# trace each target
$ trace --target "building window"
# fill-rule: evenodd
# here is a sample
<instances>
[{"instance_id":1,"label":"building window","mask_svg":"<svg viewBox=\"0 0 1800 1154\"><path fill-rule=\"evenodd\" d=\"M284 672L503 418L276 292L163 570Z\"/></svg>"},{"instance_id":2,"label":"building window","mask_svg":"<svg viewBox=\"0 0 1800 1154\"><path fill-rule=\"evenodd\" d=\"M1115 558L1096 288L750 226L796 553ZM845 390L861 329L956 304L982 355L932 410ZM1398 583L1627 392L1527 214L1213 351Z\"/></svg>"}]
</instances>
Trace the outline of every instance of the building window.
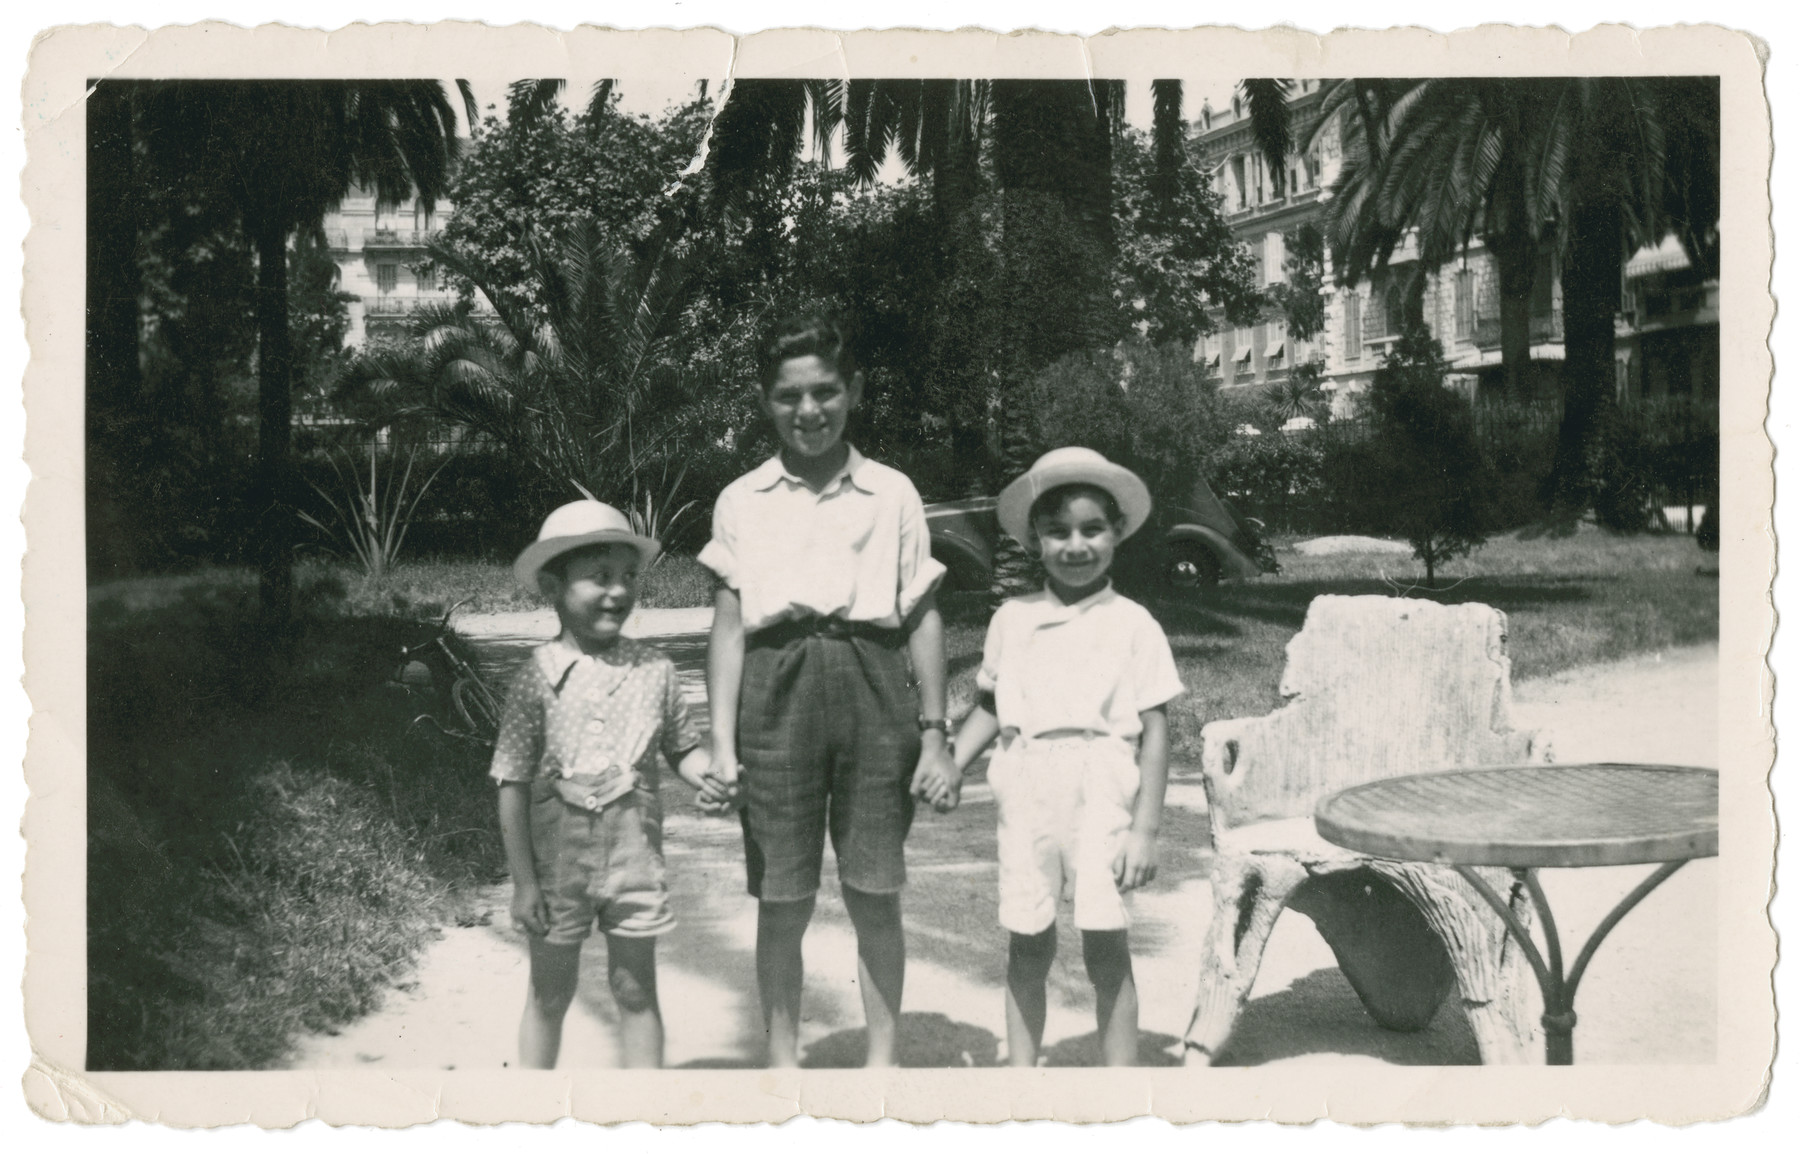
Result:
<instances>
[{"instance_id":1,"label":"building window","mask_svg":"<svg viewBox=\"0 0 1800 1154\"><path fill-rule=\"evenodd\" d=\"M1264 235L1262 246L1264 275L1263 284L1286 283L1284 264L1285 258L1284 236L1279 232L1270 232Z\"/></svg>"},{"instance_id":2,"label":"building window","mask_svg":"<svg viewBox=\"0 0 1800 1154\"><path fill-rule=\"evenodd\" d=\"M1385 331L1386 335L1397 336L1404 332L1406 320L1404 313L1404 296L1398 284L1390 284L1384 295Z\"/></svg>"},{"instance_id":3,"label":"building window","mask_svg":"<svg viewBox=\"0 0 1800 1154\"><path fill-rule=\"evenodd\" d=\"M383 263L376 266L376 281L378 292L384 295L392 293L395 289L397 284L397 264Z\"/></svg>"},{"instance_id":4,"label":"building window","mask_svg":"<svg viewBox=\"0 0 1800 1154\"><path fill-rule=\"evenodd\" d=\"M1345 295L1345 342L1344 359L1348 362L1360 361L1362 354L1362 335L1360 297L1353 291Z\"/></svg>"},{"instance_id":5,"label":"building window","mask_svg":"<svg viewBox=\"0 0 1800 1154\"><path fill-rule=\"evenodd\" d=\"M418 286L421 292L434 292L439 288L438 279L438 271L436 265L431 263L427 263L420 266L417 273Z\"/></svg>"},{"instance_id":6,"label":"building window","mask_svg":"<svg viewBox=\"0 0 1800 1154\"><path fill-rule=\"evenodd\" d=\"M1474 330L1474 288L1472 271L1466 268L1456 271L1454 293L1455 301L1455 336L1461 340L1467 340L1472 338Z\"/></svg>"}]
</instances>

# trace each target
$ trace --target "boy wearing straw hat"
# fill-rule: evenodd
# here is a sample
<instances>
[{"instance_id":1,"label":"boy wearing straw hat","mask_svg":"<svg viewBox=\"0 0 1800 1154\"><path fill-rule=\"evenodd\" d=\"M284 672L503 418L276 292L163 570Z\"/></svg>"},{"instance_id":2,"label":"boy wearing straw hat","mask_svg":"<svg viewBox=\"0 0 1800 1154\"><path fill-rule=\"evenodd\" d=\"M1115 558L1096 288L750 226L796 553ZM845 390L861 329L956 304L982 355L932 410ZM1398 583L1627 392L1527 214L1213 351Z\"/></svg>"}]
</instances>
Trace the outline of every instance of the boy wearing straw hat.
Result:
<instances>
[{"instance_id":1,"label":"boy wearing straw hat","mask_svg":"<svg viewBox=\"0 0 1800 1154\"><path fill-rule=\"evenodd\" d=\"M1046 979L1056 951L1056 909L1065 889L1072 891L1074 925L1082 932L1084 960L1095 989L1098 1035L1106 1065L1136 1065L1138 1004L1127 940L1124 894L1151 881L1156 872L1155 840L1167 781L1167 703L1183 691L1167 639L1147 609L1113 591L1108 574L1118 544L1144 524L1152 501L1140 478L1088 448L1051 450L1001 493L997 511L1002 528L1043 560L1047 578L1043 591L1003 603L990 623L977 683L983 697L958 730L955 759L959 773L998 737L1002 741L987 770L998 813L999 921L1009 932L1006 1005L1009 1063L1033 1067L1041 1049L1046 1013Z\"/></svg>"},{"instance_id":2,"label":"boy wearing straw hat","mask_svg":"<svg viewBox=\"0 0 1800 1154\"><path fill-rule=\"evenodd\" d=\"M634 533L623 513L594 500L582 500L557 508L514 564L516 578L554 603L561 627L558 637L536 648L509 686L490 775L499 783L500 824L514 886L511 919L530 941L530 987L520 1030L520 1062L527 1068L554 1068L565 1016L576 990L581 946L597 922L607 939L608 980L619 1010L621 1056L626 1067L660 1067L664 1033L655 981L655 938L674 927L664 880L657 758L659 751L699 793L701 808L715 813L730 809L730 788L707 774L710 762L667 655L621 635L644 573L661 548L658 542Z\"/></svg>"}]
</instances>

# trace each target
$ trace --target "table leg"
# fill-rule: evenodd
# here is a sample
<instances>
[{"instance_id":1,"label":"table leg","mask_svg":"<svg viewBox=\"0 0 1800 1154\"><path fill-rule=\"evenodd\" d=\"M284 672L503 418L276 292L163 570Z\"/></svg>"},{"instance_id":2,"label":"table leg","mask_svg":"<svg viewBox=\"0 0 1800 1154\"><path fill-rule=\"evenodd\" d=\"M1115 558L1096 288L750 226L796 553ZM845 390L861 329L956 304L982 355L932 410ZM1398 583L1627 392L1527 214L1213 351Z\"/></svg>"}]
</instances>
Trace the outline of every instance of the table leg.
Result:
<instances>
[{"instance_id":1,"label":"table leg","mask_svg":"<svg viewBox=\"0 0 1800 1154\"><path fill-rule=\"evenodd\" d=\"M1512 871L1525 885L1543 923L1547 958L1539 952L1528 931L1513 914L1508 904L1470 867L1457 864L1454 868L1501 917L1511 935L1523 948L1539 983L1546 1007L1542 1019L1546 1041L1546 1064L1567 1066L1573 1062L1572 1034L1577 1018L1573 1007L1578 985L1597 949L1616 924L1662 882L1687 863L1685 859L1665 863L1636 886L1597 926L1575 959L1575 965L1564 975L1560 938L1548 902L1538 882L1536 869L1516 869Z\"/></svg>"}]
</instances>

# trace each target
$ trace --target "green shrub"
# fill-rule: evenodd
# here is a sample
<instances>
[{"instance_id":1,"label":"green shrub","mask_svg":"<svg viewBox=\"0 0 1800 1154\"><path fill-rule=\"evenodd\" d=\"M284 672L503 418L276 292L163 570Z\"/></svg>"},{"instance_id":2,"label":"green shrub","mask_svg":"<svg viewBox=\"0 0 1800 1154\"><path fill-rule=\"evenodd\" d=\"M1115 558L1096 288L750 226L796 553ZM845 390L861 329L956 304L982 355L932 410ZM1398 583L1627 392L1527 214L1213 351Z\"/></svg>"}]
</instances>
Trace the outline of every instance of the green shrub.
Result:
<instances>
[{"instance_id":1,"label":"green shrub","mask_svg":"<svg viewBox=\"0 0 1800 1154\"><path fill-rule=\"evenodd\" d=\"M312 594L292 653L283 659L252 643L253 577L242 572L99 587L90 595L88 817L89 1069L259 1068L280 1062L299 1030L331 1028L369 1010L443 920L452 888L495 877L501 858L481 752L409 728L422 703L387 684L399 647L419 639L420 625L395 618L337 616L331 600Z\"/></svg>"},{"instance_id":2,"label":"green shrub","mask_svg":"<svg viewBox=\"0 0 1800 1154\"><path fill-rule=\"evenodd\" d=\"M1602 526L1618 532L1640 532L1650 524L1648 512L1654 481L1654 448L1649 438L1642 412L1611 406L1603 411L1600 429L1589 445L1588 472L1592 480L1592 496L1595 519Z\"/></svg>"},{"instance_id":3,"label":"green shrub","mask_svg":"<svg viewBox=\"0 0 1800 1154\"><path fill-rule=\"evenodd\" d=\"M1425 566L1427 586L1434 584L1437 566L1482 545L1493 526L1490 471L1476 435L1470 403L1459 393L1444 387L1445 366L1436 341L1422 328L1414 328L1398 340L1372 381L1367 400L1375 418L1375 437L1368 443L1373 455L1359 475L1344 479L1378 526L1407 540Z\"/></svg>"},{"instance_id":4,"label":"green shrub","mask_svg":"<svg viewBox=\"0 0 1800 1154\"><path fill-rule=\"evenodd\" d=\"M1037 453L1072 444L1092 448L1136 472L1156 495L1185 494L1202 475L1202 465L1228 441L1231 416L1187 347L1175 344L1156 346L1134 339L1114 350L1068 355L1032 380L1025 401Z\"/></svg>"},{"instance_id":5,"label":"green shrub","mask_svg":"<svg viewBox=\"0 0 1800 1154\"><path fill-rule=\"evenodd\" d=\"M1216 493L1228 496L1246 514L1260 518L1274 531L1296 531L1313 527L1320 518L1328 448L1336 442L1313 431L1291 433L1269 432L1233 435L1213 456L1210 465L1210 482Z\"/></svg>"},{"instance_id":6,"label":"green shrub","mask_svg":"<svg viewBox=\"0 0 1800 1154\"><path fill-rule=\"evenodd\" d=\"M1542 411L1519 405L1490 405L1481 410L1479 426L1481 445L1491 470L1494 523L1499 527L1514 528L1537 522L1549 512L1542 499L1544 480L1549 474L1556 443L1556 422L1539 419Z\"/></svg>"}]
</instances>

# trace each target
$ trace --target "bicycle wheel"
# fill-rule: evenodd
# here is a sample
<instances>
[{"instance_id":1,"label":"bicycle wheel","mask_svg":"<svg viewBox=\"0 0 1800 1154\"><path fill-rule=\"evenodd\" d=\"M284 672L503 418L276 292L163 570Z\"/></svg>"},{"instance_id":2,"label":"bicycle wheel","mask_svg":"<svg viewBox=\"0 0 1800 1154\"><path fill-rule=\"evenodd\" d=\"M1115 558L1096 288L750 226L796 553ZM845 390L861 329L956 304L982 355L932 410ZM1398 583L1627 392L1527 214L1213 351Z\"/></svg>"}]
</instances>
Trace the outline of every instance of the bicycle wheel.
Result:
<instances>
[{"instance_id":1,"label":"bicycle wheel","mask_svg":"<svg viewBox=\"0 0 1800 1154\"><path fill-rule=\"evenodd\" d=\"M456 680L451 687L451 701L458 717L471 735L488 744L492 744L497 737L499 726L499 706L486 686L471 678L464 677Z\"/></svg>"}]
</instances>

